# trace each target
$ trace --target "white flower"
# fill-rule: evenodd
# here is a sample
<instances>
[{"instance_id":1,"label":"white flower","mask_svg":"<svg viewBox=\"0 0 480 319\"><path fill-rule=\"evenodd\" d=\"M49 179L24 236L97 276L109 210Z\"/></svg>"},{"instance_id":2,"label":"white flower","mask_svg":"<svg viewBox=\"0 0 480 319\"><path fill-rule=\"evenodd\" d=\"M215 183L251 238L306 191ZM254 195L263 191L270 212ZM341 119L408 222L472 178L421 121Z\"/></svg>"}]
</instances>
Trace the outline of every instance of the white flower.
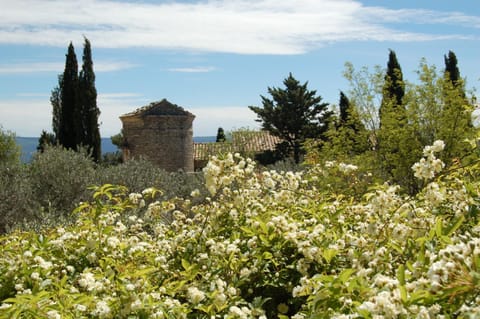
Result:
<instances>
[{"instance_id":1,"label":"white flower","mask_svg":"<svg viewBox=\"0 0 480 319\"><path fill-rule=\"evenodd\" d=\"M106 301L100 300L102 301L97 302L95 310L94 309L93 314L98 316L101 318L107 316L110 312L111 310Z\"/></svg>"},{"instance_id":2,"label":"white flower","mask_svg":"<svg viewBox=\"0 0 480 319\"><path fill-rule=\"evenodd\" d=\"M433 152L439 152L443 150L445 146L445 145L444 141L440 140L436 140L433 144L431 149L432 149Z\"/></svg>"},{"instance_id":3,"label":"white flower","mask_svg":"<svg viewBox=\"0 0 480 319\"><path fill-rule=\"evenodd\" d=\"M40 256L36 256L34 259L34 261L38 264L40 268L47 270L51 268L53 266L52 262L46 261Z\"/></svg>"},{"instance_id":4,"label":"white flower","mask_svg":"<svg viewBox=\"0 0 480 319\"><path fill-rule=\"evenodd\" d=\"M61 317L59 313L55 310L51 310L47 312L47 318L52 319L61 319Z\"/></svg>"},{"instance_id":5,"label":"white flower","mask_svg":"<svg viewBox=\"0 0 480 319\"><path fill-rule=\"evenodd\" d=\"M41 280L40 276L38 272L33 272L30 277L34 280Z\"/></svg>"},{"instance_id":6,"label":"white flower","mask_svg":"<svg viewBox=\"0 0 480 319\"><path fill-rule=\"evenodd\" d=\"M187 291L187 296L191 303L196 304L200 303L201 301L205 299L205 293L197 288L198 287L189 287Z\"/></svg>"},{"instance_id":7,"label":"white flower","mask_svg":"<svg viewBox=\"0 0 480 319\"><path fill-rule=\"evenodd\" d=\"M3 302L0 306L0 310L4 310L9 308L12 307L12 304L4 303Z\"/></svg>"},{"instance_id":8,"label":"white flower","mask_svg":"<svg viewBox=\"0 0 480 319\"><path fill-rule=\"evenodd\" d=\"M75 307L76 310L80 312L85 312L87 309L88 308L84 305L80 304L76 304Z\"/></svg>"},{"instance_id":9,"label":"white flower","mask_svg":"<svg viewBox=\"0 0 480 319\"><path fill-rule=\"evenodd\" d=\"M190 195L192 197L196 197L200 196L200 191L197 189L196 189L192 191Z\"/></svg>"}]
</instances>

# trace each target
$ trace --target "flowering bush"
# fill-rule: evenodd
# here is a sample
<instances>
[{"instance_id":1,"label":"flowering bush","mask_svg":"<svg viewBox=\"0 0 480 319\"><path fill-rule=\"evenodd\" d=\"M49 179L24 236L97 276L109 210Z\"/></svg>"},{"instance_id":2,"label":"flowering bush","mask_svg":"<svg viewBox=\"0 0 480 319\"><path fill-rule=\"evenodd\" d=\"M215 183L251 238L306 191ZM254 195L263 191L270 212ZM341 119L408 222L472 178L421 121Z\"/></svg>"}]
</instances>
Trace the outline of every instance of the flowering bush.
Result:
<instances>
[{"instance_id":1,"label":"flowering bush","mask_svg":"<svg viewBox=\"0 0 480 319\"><path fill-rule=\"evenodd\" d=\"M414 197L403 196L396 185L374 186L362 196L350 196L323 188L322 178L331 168L349 176L357 172L353 165L334 163L312 167L300 172L258 171L253 161L231 154L223 158L212 158L204 170L206 184L210 197L198 199L199 191L193 191L191 197L162 200L161 191L149 188L140 193L129 193L125 187L108 185L96 188L92 202L80 204L74 212L78 217L75 225L50 229L41 233L17 232L0 238L0 318L345 318L472 318L480 315L480 245L478 164L451 168L447 174L439 175L442 164L434 155L441 150L441 143L437 142L424 150L425 159L412 167L427 182L424 190ZM345 179L356 184L356 178Z\"/></svg>"}]
</instances>

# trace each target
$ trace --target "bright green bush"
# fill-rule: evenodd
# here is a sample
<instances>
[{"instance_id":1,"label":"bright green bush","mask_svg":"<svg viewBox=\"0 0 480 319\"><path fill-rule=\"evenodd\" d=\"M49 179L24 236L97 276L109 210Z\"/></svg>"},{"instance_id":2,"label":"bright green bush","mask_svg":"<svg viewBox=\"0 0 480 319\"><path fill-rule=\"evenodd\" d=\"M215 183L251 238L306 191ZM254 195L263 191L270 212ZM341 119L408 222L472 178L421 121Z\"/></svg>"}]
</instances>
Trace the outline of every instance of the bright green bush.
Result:
<instances>
[{"instance_id":1,"label":"bright green bush","mask_svg":"<svg viewBox=\"0 0 480 319\"><path fill-rule=\"evenodd\" d=\"M0 318L328 318L473 318L480 316L480 289L479 164L452 168L441 176L442 162L435 157L443 147L441 141L424 149L424 158L413 167L414 174L425 182L425 188L414 197L400 195L398 187L393 185L373 186L363 197L322 190L322 175L329 167L314 166L302 172L257 172L252 161L230 155L222 159L212 158L204 171L209 197L197 203L192 198L161 200L162 194L152 187L132 194L125 187L105 185L96 189L92 201L76 207L78 219L75 225L55 228L42 232L17 232L0 238ZM339 162L335 169L346 174L354 174L354 167Z\"/></svg>"}]
</instances>

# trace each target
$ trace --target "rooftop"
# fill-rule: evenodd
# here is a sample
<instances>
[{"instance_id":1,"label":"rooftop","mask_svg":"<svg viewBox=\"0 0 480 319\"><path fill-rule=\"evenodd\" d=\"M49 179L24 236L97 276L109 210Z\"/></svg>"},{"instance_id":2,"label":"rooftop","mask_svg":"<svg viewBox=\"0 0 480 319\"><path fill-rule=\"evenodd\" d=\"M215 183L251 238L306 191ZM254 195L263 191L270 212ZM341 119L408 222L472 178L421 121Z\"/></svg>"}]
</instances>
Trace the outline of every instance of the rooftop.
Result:
<instances>
[{"instance_id":1,"label":"rooftop","mask_svg":"<svg viewBox=\"0 0 480 319\"><path fill-rule=\"evenodd\" d=\"M151 103L150 104L139 108L132 112L120 116L121 118L125 117L140 116L148 116L152 115L165 116L194 116L193 114L185 110L184 108L172 103L165 99Z\"/></svg>"}]
</instances>

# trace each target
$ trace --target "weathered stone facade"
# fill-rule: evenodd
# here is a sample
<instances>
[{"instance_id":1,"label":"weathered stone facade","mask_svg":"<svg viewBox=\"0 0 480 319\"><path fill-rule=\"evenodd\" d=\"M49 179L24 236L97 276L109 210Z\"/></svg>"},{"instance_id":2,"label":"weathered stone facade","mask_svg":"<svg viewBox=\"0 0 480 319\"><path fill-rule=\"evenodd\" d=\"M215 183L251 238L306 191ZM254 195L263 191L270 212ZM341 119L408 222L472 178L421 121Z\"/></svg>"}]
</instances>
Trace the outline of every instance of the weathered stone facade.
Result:
<instances>
[{"instance_id":1,"label":"weathered stone facade","mask_svg":"<svg viewBox=\"0 0 480 319\"><path fill-rule=\"evenodd\" d=\"M152 103L133 112L120 116L123 126L123 133L125 145L123 150L124 160L132 158L144 157L167 171L172 171L183 170L191 173L194 169L193 134L192 124L195 116L182 108L165 100Z\"/></svg>"}]
</instances>

